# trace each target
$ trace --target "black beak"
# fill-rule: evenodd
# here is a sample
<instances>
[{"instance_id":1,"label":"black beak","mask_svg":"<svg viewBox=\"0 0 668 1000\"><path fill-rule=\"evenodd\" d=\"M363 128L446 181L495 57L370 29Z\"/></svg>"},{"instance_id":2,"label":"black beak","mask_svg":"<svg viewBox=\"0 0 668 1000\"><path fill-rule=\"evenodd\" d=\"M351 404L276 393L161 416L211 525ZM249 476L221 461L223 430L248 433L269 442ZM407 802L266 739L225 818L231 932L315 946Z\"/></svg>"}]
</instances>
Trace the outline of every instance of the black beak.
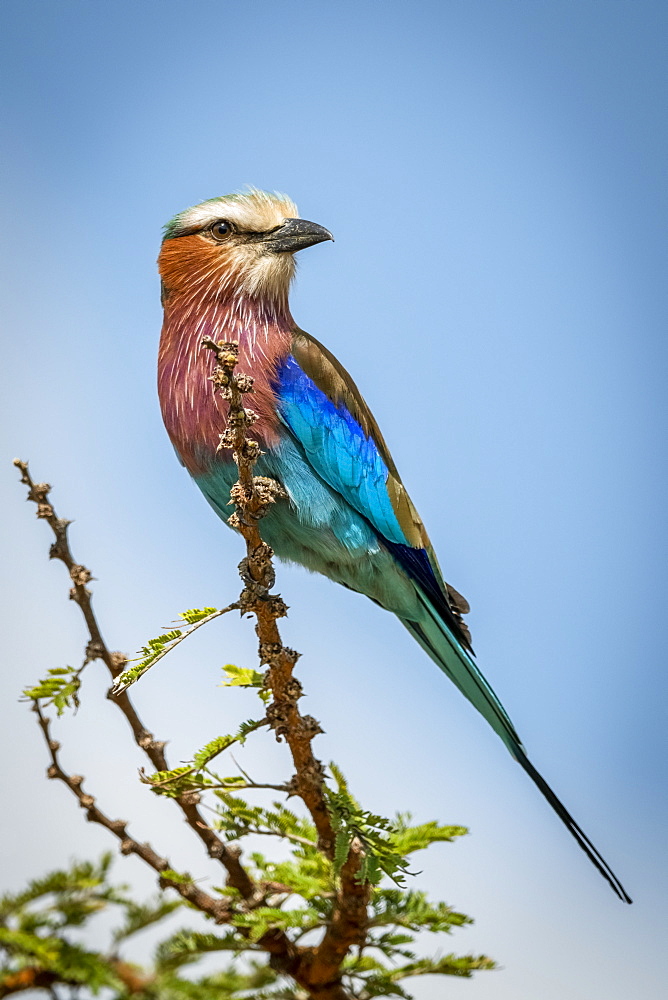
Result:
<instances>
[{"instance_id":1,"label":"black beak","mask_svg":"<svg viewBox=\"0 0 668 1000\"><path fill-rule=\"evenodd\" d=\"M327 240L333 240L332 234L322 226L299 218L287 219L283 225L274 231L265 235L262 241L269 253L294 253L305 248Z\"/></svg>"}]
</instances>

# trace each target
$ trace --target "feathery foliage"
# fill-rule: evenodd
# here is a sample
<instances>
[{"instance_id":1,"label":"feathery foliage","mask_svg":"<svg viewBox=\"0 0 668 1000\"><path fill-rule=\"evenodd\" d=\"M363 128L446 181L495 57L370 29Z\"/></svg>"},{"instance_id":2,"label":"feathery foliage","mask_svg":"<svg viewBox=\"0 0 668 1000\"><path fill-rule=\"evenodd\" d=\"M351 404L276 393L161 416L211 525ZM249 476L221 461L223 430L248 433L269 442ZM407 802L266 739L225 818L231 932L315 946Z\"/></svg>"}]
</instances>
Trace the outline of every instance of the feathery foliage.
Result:
<instances>
[{"instance_id":1,"label":"feathery foliage","mask_svg":"<svg viewBox=\"0 0 668 1000\"><path fill-rule=\"evenodd\" d=\"M129 939L149 927L162 924L184 905L182 900L160 896L142 903L131 898L125 885L114 885L110 879L111 855L106 854L97 862L73 862L70 867L31 881L24 890L0 897L0 997L29 989L51 991L58 986L77 987L80 998L102 991L118 1000L234 1000L302 999L307 995L261 960L260 938L271 929L282 928L297 940L324 927L331 913L332 868L318 867L315 848L310 848L310 862L271 863L261 855L253 855L256 868L266 876L273 874L277 900L288 894L284 878L292 879L295 896L311 896L312 903L286 909L280 901L234 917L234 926L220 933L186 926L169 933L154 946L151 961L144 967L128 962L120 952ZM364 1000L382 996L410 998L402 983L412 977L426 975L470 976L476 970L494 968L494 963L484 956L443 955L433 959L417 957L410 946L417 931L447 932L471 920L441 904L430 905L424 893L381 888L375 892L370 911L369 936L364 949L345 960L343 974L350 996ZM109 932L109 945L92 951L77 940L98 914L115 910L120 922ZM224 955L225 967L214 973L192 970L201 960L216 953Z\"/></svg>"}]
</instances>

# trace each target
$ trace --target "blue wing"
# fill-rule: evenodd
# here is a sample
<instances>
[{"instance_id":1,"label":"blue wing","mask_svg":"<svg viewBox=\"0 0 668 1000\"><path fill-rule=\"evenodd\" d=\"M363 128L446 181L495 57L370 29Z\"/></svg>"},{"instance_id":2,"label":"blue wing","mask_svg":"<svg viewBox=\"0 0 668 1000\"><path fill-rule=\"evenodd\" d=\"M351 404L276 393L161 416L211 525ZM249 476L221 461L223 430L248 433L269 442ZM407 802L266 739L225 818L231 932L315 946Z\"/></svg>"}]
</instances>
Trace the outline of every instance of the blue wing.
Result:
<instances>
[{"instance_id":1,"label":"blue wing","mask_svg":"<svg viewBox=\"0 0 668 1000\"><path fill-rule=\"evenodd\" d=\"M277 371L274 385L279 416L301 446L315 471L370 523L381 541L442 617L465 648L470 649L470 635L460 616L468 610L467 602L443 581L424 527L406 492L376 424L352 380L325 348L312 338L300 332L293 345L293 350Z\"/></svg>"},{"instance_id":2,"label":"blue wing","mask_svg":"<svg viewBox=\"0 0 668 1000\"><path fill-rule=\"evenodd\" d=\"M336 405L323 390L303 370L293 355L289 355L277 374L275 386L277 394L279 415L299 442L313 467L326 482L346 499L349 504L369 521L380 535L391 542L405 545L408 541L393 509L387 487L388 469L372 437L366 435L361 425L343 404Z\"/></svg>"}]
</instances>

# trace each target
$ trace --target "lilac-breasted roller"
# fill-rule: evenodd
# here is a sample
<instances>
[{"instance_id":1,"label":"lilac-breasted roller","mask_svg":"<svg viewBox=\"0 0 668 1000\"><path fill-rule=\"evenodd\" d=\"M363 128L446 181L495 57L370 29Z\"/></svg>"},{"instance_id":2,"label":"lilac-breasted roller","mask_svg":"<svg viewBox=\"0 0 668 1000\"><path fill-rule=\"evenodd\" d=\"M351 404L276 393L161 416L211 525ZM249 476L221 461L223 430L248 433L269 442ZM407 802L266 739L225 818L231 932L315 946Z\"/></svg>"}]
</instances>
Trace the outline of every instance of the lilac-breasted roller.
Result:
<instances>
[{"instance_id":1,"label":"lilac-breasted roller","mask_svg":"<svg viewBox=\"0 0 668 1000\"><path fill-rule=\"evenodd\" d=\"M212 356L201 348L202 338L240 342L240 369L254 377L253 407L259 418L250 431L263 450L255 472L279 481L285 492L262 523L262 535L279 558L298 563L366 596L396 615L421 646L485 718L544 795L601 874L621 899L631 902L617 877L530 761L504 707L476 665L463 615L470 609L464 598L445 582L423 524L406 491L377 424L353 380L329 350L295 324L287 302L296 251L333 238L324 227L299 218L296 206L287 197L253 190L206 201L177 215L166 227L159 259L164 316L159 356L159 395L165 424L178 455L212 507L225 522L230 515L229 497L237 472L229 452L216 450L226 422L227 404L208 382Z\"/></svg>"}]
</instances>

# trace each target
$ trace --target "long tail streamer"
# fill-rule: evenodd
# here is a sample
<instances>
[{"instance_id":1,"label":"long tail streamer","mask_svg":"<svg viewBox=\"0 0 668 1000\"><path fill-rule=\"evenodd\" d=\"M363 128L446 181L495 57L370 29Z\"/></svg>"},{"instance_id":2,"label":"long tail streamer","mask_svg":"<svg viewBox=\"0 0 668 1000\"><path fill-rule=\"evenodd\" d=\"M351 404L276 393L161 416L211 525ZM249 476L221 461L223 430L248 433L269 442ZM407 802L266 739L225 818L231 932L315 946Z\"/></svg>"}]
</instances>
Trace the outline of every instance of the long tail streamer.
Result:
<instances>
[{"instance_id":1,"label":"long tail streamer","mask_svg":"<svg viewBox=\"0 0 668 1000\"><path fill-rule=\"evenodd\" d=\"M607 863L539 772L532 764L512 723L496 694L478 669L470 654L463 649L447 625L428 599L423 599L423 605L426 612L425 618L420 622L401 620L405 626L430 656L487 720L554 810L591 862L605 879L619 898L626 903L632 902L621 883Z\"/></svg>"}]
</instances>

